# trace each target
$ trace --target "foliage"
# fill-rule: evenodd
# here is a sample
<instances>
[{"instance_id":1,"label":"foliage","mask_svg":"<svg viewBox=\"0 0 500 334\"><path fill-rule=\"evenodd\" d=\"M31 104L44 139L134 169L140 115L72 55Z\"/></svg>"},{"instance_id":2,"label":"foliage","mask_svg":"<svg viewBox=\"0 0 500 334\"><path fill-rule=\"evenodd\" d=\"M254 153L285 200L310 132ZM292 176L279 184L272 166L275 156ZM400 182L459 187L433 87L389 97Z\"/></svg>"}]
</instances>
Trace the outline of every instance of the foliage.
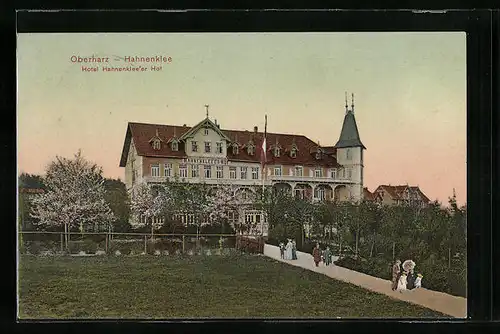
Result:
<instances>
[{"instance_id":1,"label":"foliage","mask_svg":"<svg viewBox=\"0 0 500 334\"><path fill-rule=\"evenodd\" d=\"M130 201L129 196L126 189L126 185L119 179L110 179L106 178L104 184L106 191L105 198L111 209L114 215L117 219L113 225L113 230L116 232L128 232L131 230L131 226L129 222L130 214Z\"/></svg>"},{"instance_id":2,"label":"foliage","mask_svg":"<svg viewBox=\"0 0 500 334\"><path fill-rule=\"evenodd\" d=\"M39 220L40 224L48 226L64 227L66 231L83 227L92 228L98 225L103 225L111 224L115 218L105 198L104 180L102 176L102 168L85 160L80 151L71 159L56 157L55 161L51 162L46 171L44 182L47 188L46 192L33 198L33 206L31 216Z\"/></svg>"}]
</instances>

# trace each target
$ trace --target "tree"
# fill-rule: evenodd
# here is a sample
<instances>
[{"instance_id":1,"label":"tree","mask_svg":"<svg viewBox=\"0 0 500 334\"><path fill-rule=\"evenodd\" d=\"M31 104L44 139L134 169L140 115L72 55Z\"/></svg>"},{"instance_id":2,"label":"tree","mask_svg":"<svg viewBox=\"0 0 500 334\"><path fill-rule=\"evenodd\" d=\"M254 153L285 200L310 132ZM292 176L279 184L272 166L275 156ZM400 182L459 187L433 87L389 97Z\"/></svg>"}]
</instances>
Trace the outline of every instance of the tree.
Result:
<instances>
[{"instance_id":1,"label":"tree","mask_svg":"<svg viewBox=\"0 0 500 334\"><path fill-rule=\"evenodd\" d=\"M157 185L153 186L147 183L139 183L132 188L130 209L135 214L136 218L133 223L133 228L138 228L148 226L151 230L151 236L153 236L155 229L159 229L162 225L161 218L165 212L169 210L173 201L173 197L169 188L163 185Z\"/></svg>"},{"instance_id":2,"label":"tree","mask_svg":"<svg viewBox=\"0 0 500 334\"><path fill-rule=\"evenodd\" d=\"M131 226L129 222L130 214L130 201L129 196L126 189L126 185L119 179L110 179L106 178L104 184L106 191L105 197L113 213L117 219L114 225L114 230L120 232L126 232L130 230Z\"/></svg>"},{"instance_id":3,"label":"tree","mask_svg":"<svg viewBox=\"0 0 500 334\"><path fill-rule=\"evenodd\" d=\"M240 199L236 194L236 188L234 185L227 183L220 183L213 188L208 198L206 210L207 210L211 224L220 224L223 229L225 224L228 224L230 213L238 210L242 203ZM232 228L241 230L242 226L231 226Z\"/></svg>"},{"instance_id":4,"label":"tree","mask_svg":"<svg viewBox=\"0 0 500 334\"><path fill-rule=\"evenodd\" d=\"M105 193L104 180L102 176L102 168L84 159L80 151L71 159L56 157L55 161L51 162L46 171L45 184L47 188L47 192L33 199L33 209L31 215L42 223L51 226L64 227L66 250L68 246L68 234L72 228L92 227L96 224L110 225L116 219L105 199Z\"/></svg>"},{"instance_id":5,"label":"tree","mask_svg":"<svg viewBox=\"0 0 500 334\"><path fill-rule=\"evenodd\" d=\"M42 176L33 174L23 173L19 176L18 190L19 216L19 223L20 229L24 231L32 229L35 226L39 226L41 225L38 220L30 215L32 208L32 198L38 196L38 191L45 191L46 189Z\"/></svg>"}]
</instances>

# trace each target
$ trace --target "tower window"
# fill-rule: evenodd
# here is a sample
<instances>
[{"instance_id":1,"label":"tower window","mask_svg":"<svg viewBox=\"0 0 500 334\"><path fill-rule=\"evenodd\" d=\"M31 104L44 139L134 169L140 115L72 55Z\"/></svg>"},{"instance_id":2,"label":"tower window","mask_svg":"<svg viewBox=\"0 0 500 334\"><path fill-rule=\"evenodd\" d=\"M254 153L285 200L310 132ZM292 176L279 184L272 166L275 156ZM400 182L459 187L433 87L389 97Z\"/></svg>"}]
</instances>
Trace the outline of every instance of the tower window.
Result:
<instances>
[{"instance_id":1,"label":"tower window","mask_svg":"<svg viewBox=\"0 0 500 334\"><path fill-rule=\"evenodd\" d=\"M349 147L346 151L346 160L351 160L352 158L352 153L350 148Z\"/></svg>"}]
</instances>

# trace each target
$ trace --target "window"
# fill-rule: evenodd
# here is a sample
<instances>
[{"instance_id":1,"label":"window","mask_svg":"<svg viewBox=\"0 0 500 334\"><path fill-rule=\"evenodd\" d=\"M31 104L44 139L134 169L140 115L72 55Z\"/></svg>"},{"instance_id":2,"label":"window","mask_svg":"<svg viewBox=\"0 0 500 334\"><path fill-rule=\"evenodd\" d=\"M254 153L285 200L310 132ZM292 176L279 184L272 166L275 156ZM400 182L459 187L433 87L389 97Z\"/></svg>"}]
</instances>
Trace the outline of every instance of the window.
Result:
<instances>
[{"instance_id":1,"label":"window","mask_svg":"<svg viewBox=\"0 0 500 334\"><path fill-rule=\"evenodd\" d=\"M153 149L156 150L160 150L160 140L156 139L153 142Z\"/></svg>"},{"instance_id":2,"label":"window","mask_svg":"<svg viewBox=\"0 0 500 334\"><path fill-rule=\"evenodd\" d=\"M279 147L275 147L274 152L275 157L280 157L281 149Z\"/></svg>"},{"instance_id":3,"label":"window","mask_svg":"<svg viewBox=\"0 0 500 334\"><path fill-rule=\"evenodd\" d=\"M206 126L204 129L204 134L206 137L209 133L209 130Z\"/></svg>"},{"instance_id":4,"label":"window","mask_svg":"<svg viewBox=\"0 0 500 334\"><path fill-rule=\"evenodd\" d=\"M247 147L247 151L248 155L254 155L255 151L255 147L254 145L250 145Z\"/></svg>"},{"instance_id":5,"label":"window","mask_svg":"<svg viewBox=\"0 0 500 334\"><path fill-rule=\"evenodd\" d=\"M205 142L205 153L211 153L211 142Z\"/></svg>"},{"instance_id":6,"label":"window","mask_svg":"<svg viewBox=\"0 0 500 334\"><path fill-rule=\"evenodd\" d=\"M279 167L275 167L274 170L274 175L277 176L281 176L282 174L282 170L280 165Z\"/></svg>"},{"instance_id":7,"label":"window","mask_svg":"<svg viewBox=\"0 0 500 334\"><path fill-rule=\"evenodd\" d=\"M290 157L292 158L296 158L296 149L294 148L292 148L290 152Z\"/></svg>"},{"instance_id":8,"label":"window","mask_svg":"<svg viewBox=\"0 0 500 334\"><path fill-rule=\"evenodd\" d=\"M223 166L217 166L216 169L216 175L218 179L222 179L223 177Z\"/></svg>"},{"instance_id":9,"label":"window","mask_svg":"<svg viewBox=\"0 0 500 334\"><path fill-rule=\"evenodd\" d=\"M321 159L321 151L317 151L319 152L316 152L315 157L318 161L319 160Z\"/></svg>"},{"instance_id":10,"label":"window","mask_svg":"<svg viewBox=\"0 0 500 334\"><path fill-rule=\"evenodd\" d=\"M247 167L240 167L240 178L243 179L247 179Z\"/></svg>"},{"instance_id":11,"label":"window","mask_svg":"<svg viewBox=\"0 0 500 334\"><path fill-rule=\"evenodd\" d=\"M340 169L339 173L339 177L343 179L345 176L345 171L342 167L342 169Z\"/></svg>"},{"instance_id":12,"label":"window","mask_svg":"<svg viewBox=\"0 0 500 334\"><path fill-rule=\"evenodd\" d=\"M164 164L164 176L167 177L171 177L172 175L172 164L168 163L166 164Z\"/></svg>"},{"instance_id":13,"label":"window","mask_svg":"<svg viewBox=\"0 0 500 334\"><path fill-rule=\"evenodd\" d=\"M191 168L191 177L196 178L200 177L199 176L199 169L198 165L192 165Z\"/></svg>"},{"instance_id":14,"label":"window","mask_svg":"<svg viewBox=\"0 0 500 334\"><path fill-rule=\"evenodd\" d=\"M217 142L216 145L217 152L218 154L222 154L223 152L222 142Z\"/></svg>"},{"instance_id":15,"label":"window","mask_svg":"<svg viewBox=\"0 0 500 334\"><path fill-rule=\"evenodd\" d=\"M172 144L172 151L178 151L178 143L177 141L173 141Z\"/></svg>"},{"instance_id":16,"label":"window","mask_svg":"<svg viewBox=\"0 0 500 334\"><path fill-rule=\"evenodd\" d=\"M187 166L185 165L180 165L179 168L179 176L182 178L187 178L188 171L187 170Z\"/></svg>"},{"instance_id":17,"label":"window","mask_svg":"<svg viewBox=\"0 0 500 334\"><path fill-rule=\"evenodd\" d=\"M347 179L351 179L352 177L352 170L353 169L350 168L346 169L346 177Z\"/></svg>"},{"instance_id":18,"label":"window","mask_svg":"<svg viewBox=\"0 0 500 334\"><path fill-rule=\"evenodd\" d=\"M257 179L258 179L259 168L257 167L252 167L252 179L256 180Z\"/></svg>"},{"instance_id":19,"label":"window","mask_svg":"<svg viewBox=\"0 0 500 334\"><path fill-rule=\"evenodd\" d=\"M315 198L317 199L324 200L325 198L325 192L324 188L320 187L316 187L315 190Z\"/></svg>"},{"instance_id":20,"label":"window","mask_svg":"<svg viewBox=\"0 0 500 334\"><path fill-rule=\"evenodd\" d=\"M233 144L233 149L232 147L233 155L237 155L239 153L239 149L237 144L235 144L237 143Z\"/></svg>"},{"instance_id":21,"label":"window","mask_svg":"<svg viewBox=\"0 0 500 334\"><path fill-rule=\"evenodd\" d=\"M314 176L317 178L322 177L322 170L320 169L316 169L315 172Z\"/></svg>"},{"instance_id":22,"label":"window","mask_svg":"<svg viewBox=\"0 0 500 334\"><path fill-rule=\"evenodd\" d=\"M350 148L349 147L346 151L346 160L351 160L352 158L352 153Z\"/></svg>"},{"instance_id":23,"label":"window","mask_svg":"<svg viewBox=\"0 0 500 334\"><path fill-rule=\"evenodd\" d=\"M211 178L211 166L209 165L205 165L204 168L204 174L205 178Z\"/></svg>"},{"instance_id":24,"label":"window","mask_svg":"<svg viewBox=\"0 0 500 334\"><path fill-rule=\"evenodd\" d=\"M232 179L236 179L236 167L231 167L229 168L230 174L230 178Z\"/></svg>"},{"instance_id":25,"label":"window","mask_svg":"<svg viewBox=\"0 0 500 334\"><path fill-rule=\"evenodd\" d=\"M302 177L303 175L303 167L301 166L296 166L295 169L295 176Z\"/></svg>"},{"instance_id":26,"label":"window","mask_svg":"<svg viewBox=\"0 0 500 334\"><path fill-rule=\"evenodd\" d=\"M331 169L330 172L330 177L334 179L337 179L337 170L335 169Z\"/></svg>"},{"instance_id":27,"label":"window","mask_svg":"<svg viewBox=\"0 0 500 334\"><path fill-rule=\"evenodd\" d=\"M192 152L198 152L198 143L195 141L193 141L191 142L192 146Z\"/></svg>"},{"instance_id":28,"label":"window","mask_svg":"<svg viewBox=\"0 0 500 334\"><path fill-rule=\"evenodd\" d=\"M154 177L159 177L160 175L160 169L159 164L155 164L151 165L151 176Z\"/></svg>"},{"instance_id":29,"label":"window","mask_svg":"<svg viewBox=\"0 0 500 334\"><path fill-rule=\"evenodd\" d=\"M295 189L295 197L298 198L303 199L304 197L304 189L302 189L298 188L300 189Z\"/></svg>"}]
</instances>

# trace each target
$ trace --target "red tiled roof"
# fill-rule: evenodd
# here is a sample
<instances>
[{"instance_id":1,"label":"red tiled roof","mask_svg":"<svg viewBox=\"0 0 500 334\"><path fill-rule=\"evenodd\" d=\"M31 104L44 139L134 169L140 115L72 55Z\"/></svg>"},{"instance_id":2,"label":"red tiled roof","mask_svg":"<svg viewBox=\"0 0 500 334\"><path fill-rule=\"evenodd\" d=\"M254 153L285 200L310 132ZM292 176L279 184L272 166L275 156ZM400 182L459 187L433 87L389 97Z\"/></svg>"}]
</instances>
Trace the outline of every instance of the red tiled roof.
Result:
<instances>
[{"instance_id":1,"label":"red tiled roof","mask_svg":"<svg viewBox=\"0 0 500 334\"><path fill-rule=\"evenodd\" d=\"M181 158L186 157L184 150L184 142L179 142L179 151L172 151L170 145L165 145L174 135L178 138L191 129L191 127L153 124L135 123L129 123L127 129L120 165L121 167L125 166L131 139L132 139L139 156L162 157L174 157ZM311 154L312 149L317 147L316 143L302 135L267 133L267 163L272 164L276 164L293 165L297 164L304 165L318 165L326 167L336 167L340 166L332 155L332 150L325 152L320 160L316 160L314 154ZM232 149L227 149L227 159L234 161L260 162L260 150L262 146L263 136L263 132L228 130L221 129L222 133L233 141L237 141L240 149L237 155L233 155ZM156 134L158 130L158 135L164 142L161 146L161 150L154 150L149 142ZM247 149L242 148L252 139L256 148L254 155L248 155ZM271 151L271 147L278 142L282 148L281 156L276 158ZM295 158L291 158L286 149L290 147L295 142L298 149Z\"/></svg>"},{"instance_id":2,"label":"red tiled roof","mask_svg":"<svg viewBox=\"0 0 500 334\"><path fill-rule=\"evenodd\" d=\"M399 185L395 186L387 185L381 185L375 190L383 189L386 191L393 200L401 200L405 199L404 196L406 190L408 189L412 192L417 192L422 200L426 202L430 201L428 197L421 191L419 187L415 186Z\"/></svg>"}]
</instances>

